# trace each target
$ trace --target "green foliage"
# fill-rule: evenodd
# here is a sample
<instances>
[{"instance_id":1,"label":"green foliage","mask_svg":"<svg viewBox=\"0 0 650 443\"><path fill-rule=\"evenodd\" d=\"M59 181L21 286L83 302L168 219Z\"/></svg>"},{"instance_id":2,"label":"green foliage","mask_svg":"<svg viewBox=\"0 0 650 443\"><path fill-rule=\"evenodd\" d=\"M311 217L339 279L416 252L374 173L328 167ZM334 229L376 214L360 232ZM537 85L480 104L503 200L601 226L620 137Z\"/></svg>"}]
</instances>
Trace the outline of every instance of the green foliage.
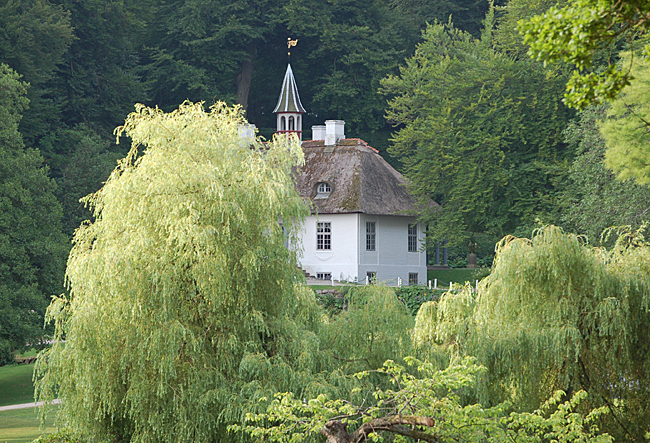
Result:
<instances>
[{"instance_id":1,"label":"green foliage","mask_svg":"<svg viewBox=\"0 0 650 443\"><path fill-rule=\"evenodd\" d=\"M31 85L26 94L31 104L31 109L25 114L19 128L29 146L34 146L37 140L56 128L58 121L62 97L56 95L52 89L52 82L58 74L58 68L74 38L70 15L60 4L54 4L47 0L8 0L0 4L0 59L21 75Z\"/></svg>"},{"instance_id":2,"label":"green foliage","mask_svg":"<svg viewBox=\"0 0 650 443\"><path fill-rule=\"evenodd\" d=\"M20 76L4 64L0 66L0 365L12 360L12 352L24 349L28 343L38 344L43 336L42 320L50 295L61 291L64 261L67 250L66 240L61 231L61 208L54 195L55 186L43 165L43 159L37 151L25 148L18 127L21 116L27 107L28 101L25 97L26 85L19 80Z\"/></svg>"},{"instance_id":3,"label":"green foliage","mask_svg":"<svg viewBox=\"0 0 650 443\"><path fill-rule=\"evenodd\" d=\"M518 29L518 22L522 20L531 18L532 16L542 14L552 6L563 3L565 0L510 0L502 7L497 8L498 16L498 24L495 34L496 45L498 49L511 55L515 56L519 59L530 58L527 54L529 47L523 43L521 35Z\"/></svg>"},{"instance_id":4,"label":"green foliage","mask_svg":"<svg viewBox=\"0 0 650 443\"><path fill-rule=\"evenodd\" d=\"M147 37L149 62L143 69L151 85L151 98L166 109L186 99L195 100L225 100L238 103L247 108L248 89L241 91L242 76L246 76L244 64L250 62L250 70L254 69L258 54L268 50L265 46L266 39L275 37L276 27L283 19L285 2L274 0L251 1L245 0L225 2L169 0L161 3L152 18L150 32ZM277 50L281 50L283 41L286 37L286 30L281 41L275 40ZM247 81L250 88L252 71L247 74Z\"/></svg>"},{"instance_id":5,"label":"green foliage","mask_svg":"<svg viewBox=\"0 0 650 443\"><path fill-rule=\"evenodd\" d=\"M58 151L63 154L51 159L51 163L56 162L59 169L58 186L57 196L63 207L63 219L64 229L67 235L71 236L78 227L86 220L92 219L92 215L89 209L79 199L100 189L121 157L120 153L116 151L116 145L103 139L86 125L78 125L70 129L64 129L57 132Z\"/></svg>"},{"instance_id":6,"label":"green foliage","mask_svg":"<svg viewBox=\"0 0 650 443\"><path fill-rule=\"evenodd\" d=\"M348 301L345 295L348 291L337 291L333 293L329 289L316 291L316 297L319 303L328 313L331 316L335 315L340 313L348 308ZM317 288L311 287L314 291Z\"/></svg>"},{"instance_id":7,"label":"green foliage","mask_svg":"<svg viewBox=\"0 0 650 443\"><path fill-rule=\"evenodd\" d=\"M105 3L88 0L58 0L63 8L69 12L75 38L63 58L62 67L51 83L52 93L60 103L59 118L68 128L80 123L89 124L105 137L122 121L135 102L147 100L147 85L141 75L142 67L141 50L145 33L150 27L153 15L157 11L149 0L129 0Z\"/></svg>"},{"instance_id":8,"label":"green foliage","mask_svg":"<svg viewBox=\"0 0 650 443\"><path fill-rule=\"evenodd\" d=\"M347 374L378 367L388 358L401 358L412 354L409 333L413 326L413 320L406 307L396 296L391 288L381 285L351 287L346 295L348 302L348 310L324 322L318 334L322 351L333 361L332 365Z\"/></svg>"},{"instance_id":9,"label":"green foliage","mask_svg":"<svg viewBox=\"0 0 650 443\"><path fill-rule=\"evenodd\" d=\"M219 103L207 114L201 104L186 103L170 114L139 105L115 133L129 136L133 146L101 190L85 199L93 207L95 219L76 231L66 274L70 294L54 298L47 317L56 325L56 344L38 358L38 397L51 400L56 388L63 403L60 412L63 425L88 438L139 441L186 441L218 439L225 423L239 420L247 396L297 386L315 367L316 337L303 327L317 320L313 296L294 288L295 253L285 248L285 233L293 245L296 230L307 211L293 185L291 168L302 164L302 153L296 139L281 137L266 145L239 137L238 126L244 122L239 112Z\"/></svg>"},{"instance_id":10,"label":"green foliage","mask_svg":"<svg viewBox=\"0 0 650 443\"><path fill-rule=\"evenodd\" d=\"M619 179L626 180L633 178L640 184L650 184L650 157L648 150L650 123L650 56L637 58L630 72L633 80L612 103L607 113L607 117L599 126L607 146L605 157L605 165L614 171ZM633 58L633 54L627 53L622 57L626 60Z\"/></svg>"},{"instance_id":11,"label":"green foliage","mask_svg":"<svg viewBox=\"0 0 650 443\"><path fill-rule=\"evenodd\" d=\"M403 286L395 290L397 296L405 305L412 316L416 315L422 304L428 301L437 301L440 297L443 291L437 291L433 289L430 289L426 286L418 286L414 285L412 286Z\"/></svg>"},{"instance_id":12,"label":"green foliage","mask_svg":"<svg viewBox=\"0 0 650 443\"><path fill-rule=\"evenodd\" d=\"M32 443L81 443L80 439L68 430L58 430L58 431L45 435L39 437Z\"/></svg>"},{"instance_id":13,"label":"green foliage","mask_svg":"<svg viewBox=\"0 0 650 443\"><path fill-rule=\"evenodd\" d=\"M612 45L621 34L632 40L648 27L648 16L650 12L650 4L644 0L569 0L566 6L554 6L544 13L528 20L519 22L519 26L524 36L525 43L530 44L530 55L534 58L551 62L564 61L575 67L573 75L567 84L565 99L569 106L580 108L612 99L629 83L633 76L629 71L621 70L616 63L610 64L600 72L590 70L595 54L598 50Z\"/></svg>"},{"instance_id":14,"label":"green foliage","mask_svg":"<svg viewBox=\"0 0 650 443\"><path fill-rule=\"evenodd\" d=\"M476 295L469 287L461 293L446 293L438 304L434 339L447 345L461 354L475 355L488 371L479 383L480 398L489 404L511 399L517 408L533 409L556 390L561 389L569 396L580 390L587 391L585 405L589 408L610 407L611 415L602 419L602 428L620 440L642 439L650 422L647 402L650 355L646 338L649 332L650 272L650 249L645 243L641 232L621 231L615 247L610 250L590 247L578 236L563 233L559 228L550 226L539 229L531 239L507 237L500 243L491 275L483 280ZM414 334L426 341L433 329L428 322L419 322Z\"/></svg>"},{"instance_id":15,"label":"green foliage","mask_svg":"<svg viewBox=\"0 0 650 443\"><path fill-rule=\"evenodd\" d=\"M564 82L561 75L529 61L519 61L494 49L492 39L493 17L489 15L482 39L476 39L448 25L430 25L424 33L424 42L417 47L415 55L407 60L398 77L390 76L383 81L384 91L394 96L389 102L388 119L400 127L394 136L390 152L401 159L404 172L411 182L410 190L422 200L424 208L430 198L441 204L442 208L431 209L422 217L428 222L431 236L435 238L447 238L461 244L466 242L470 232L487 232L498 237L543 215L554 218L554 179L563 174L563 157L561 133L571 115L559 102L557 94Z\"/></svg>"},{"instance_id":16,"label":"green foliage","mask_svg":"<svg viewBox=\"0 0 650 443\"><path fill-rule=\"evenodd\" d=\"M230 432L248 432L253 438L279 442L294 443L312 440L318 433L325 434L331 443L363 441L367 438L381 442L389 434L400 435L394 441L406 441L403 436L429 442L454 441L477 442L486 441L538 442L541 438L561 442L611 442L612 438L606 434L601 434L594 422L608 411L605 407L582 413L577 410L586 397L583 391L577 393L568 401L562 403L563 392L558 392L533 413L508 413L508 403L487 409L476 403L463 404L462 398L473 389L476 377L486 368L475 365L470 358L460 361L441 371L430 364L407 357L406 364L417 369L413 375L404 367L389 360L379 370L355 374L362 380L372 372L385 376L391 382L388 389L357 390L355 396L348 399L330 397L321 395L308 401L296 399L292 393L277 393L265 413L247 415L248 426L230 426Z\"/></svg>"},{"instance_id":17,"label":"green foliage","mask_svg":"<svg viewBox=\"0 0 650 443\"><path fill-rule=\"evenodd\" d=\"M424 28L426 23L440 22L444 23L451 21L456 28L475 36L479 36L483 27L483 23L486 15L491 5L498 5L506 3L502 1L472 0L398 0L393 2L396 8L402 13L410 14L413 21L420 24L420 28Z\"/></svg>"},{"instance_id":18,"label":"green foliage","mask_svg":"<svg viewBox=\"0 0 650 443\"><path fill-rule=\"evenodd\" d=\"M610 226L630 225L635 229L639 228L647 217L650 209L650 191L647 187L638 185L633 179L623 182L616 179L613 173L603 165L606 147L605 142L599 131L598 126L605 116L606 106L588 108L580 112L577 120L569 125L565 132L565 137L570 149L576 152L576 156L569 170L562 194L561 203L561 223L569 230L586 236L591 244L599 244L603 232Z\"/></svg>"}]
</instances>

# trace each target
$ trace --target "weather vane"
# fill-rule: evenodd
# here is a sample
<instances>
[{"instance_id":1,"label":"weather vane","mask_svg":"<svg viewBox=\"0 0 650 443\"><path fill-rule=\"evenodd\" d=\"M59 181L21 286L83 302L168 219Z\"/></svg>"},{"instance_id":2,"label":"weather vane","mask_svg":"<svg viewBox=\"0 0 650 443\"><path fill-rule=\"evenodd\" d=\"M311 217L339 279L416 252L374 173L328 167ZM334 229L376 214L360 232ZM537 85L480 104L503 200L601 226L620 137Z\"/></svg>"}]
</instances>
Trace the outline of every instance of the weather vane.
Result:
<instances>
[{"instance_id":1,"label":"weather vane","mask_svg":"<svg viewBox=\"0 0 650 443\"><path fill-rule=\"evenodd\" d=\"M297 46L298 40L299 39L292 40L289 36L287 39L288 55L290 59L291 51L290 53L291 47Z\"/></svg>"}]
</instances>

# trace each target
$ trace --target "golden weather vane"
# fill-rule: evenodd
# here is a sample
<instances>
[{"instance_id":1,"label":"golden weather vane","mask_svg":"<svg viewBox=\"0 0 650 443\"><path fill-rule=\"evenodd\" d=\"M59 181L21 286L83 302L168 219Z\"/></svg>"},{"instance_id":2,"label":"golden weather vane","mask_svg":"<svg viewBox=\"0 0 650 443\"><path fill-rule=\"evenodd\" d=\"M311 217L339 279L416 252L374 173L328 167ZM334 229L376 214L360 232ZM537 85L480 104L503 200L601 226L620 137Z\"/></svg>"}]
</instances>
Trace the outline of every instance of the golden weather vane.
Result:
<instances>
[{"instance_id":1,"label":"golden weather vane","mask_svg":"<svg viewBox=\"0 0 650 443\"><path fill-rule=\"evenodd\" d=\"M289 50L288 53L289 57L291 53L290 51L291 47L293 47L297 46L298 40L299 39L292 40L289 36L287 39L287 46Z\"/></svg>"}]
</instances>

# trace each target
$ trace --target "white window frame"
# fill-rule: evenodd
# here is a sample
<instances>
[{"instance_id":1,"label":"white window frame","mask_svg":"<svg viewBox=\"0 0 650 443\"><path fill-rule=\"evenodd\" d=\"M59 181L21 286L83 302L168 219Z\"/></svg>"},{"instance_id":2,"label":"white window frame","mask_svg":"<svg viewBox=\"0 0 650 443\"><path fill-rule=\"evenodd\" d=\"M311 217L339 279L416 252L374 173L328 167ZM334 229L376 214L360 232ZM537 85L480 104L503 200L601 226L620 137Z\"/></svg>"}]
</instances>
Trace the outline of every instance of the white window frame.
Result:
<instances>
[{"instance_id":1,"label":"white window frame","mask_svg":"<svg viewBox=\"0 0 650 443\"><path fill-rule=\"evenodd\" d=\"M316 248L317 251L328 251L332 249L331 244L331 222L317 222Z\"/></svg>"},{"instance_id":2,"label":"white window frame","mask_svg":"<svg viewBox=\"0 0 650 443\"><path fill-rule=\"evenodd\" d=\"M418 224L416 223L414 224L408 224L407 233L408 231L408 252L418 252Z\"/></svg>"},{"instance_id":3,"label":"white window frame","mask_svg":"<svg viewBox=\"0 0 650 443\"><path fill-rule=\"evenodd\" d=\"M331 186L326 182L322 182L318 184L317 191L318 194L327 194L331 193Z\"/></svg>"},{"instance_id":4,"label":"white window frame","mask_svg":"<svg viewBox=\"0 0 650 443\"><path fill-rule=\"evenodd\" d=\"M366 251L376 251L376 222L366 221Z\"/></svg>"}]
</instances>

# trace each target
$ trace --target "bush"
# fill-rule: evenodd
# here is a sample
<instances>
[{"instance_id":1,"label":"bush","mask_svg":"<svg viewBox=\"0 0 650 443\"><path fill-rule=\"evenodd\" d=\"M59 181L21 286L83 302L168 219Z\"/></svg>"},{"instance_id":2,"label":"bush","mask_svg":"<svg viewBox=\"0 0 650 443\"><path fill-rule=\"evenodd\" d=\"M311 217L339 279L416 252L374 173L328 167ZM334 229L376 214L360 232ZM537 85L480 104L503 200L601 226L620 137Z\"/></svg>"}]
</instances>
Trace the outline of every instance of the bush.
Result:
<instances>
[{"instance_id":1,"label":"bush","mask_svg":"<svg viewBox=\"0 0 650 443\"><path fill-rule=\"evenodd\" d=\"M399 300L403 302L412 316L416 315L422 304L428 301L438 301L444 292L443 290L437 290L429 289L425 286L403 286L395 290L396 294Z\"/></svg>"}]
</instances>

